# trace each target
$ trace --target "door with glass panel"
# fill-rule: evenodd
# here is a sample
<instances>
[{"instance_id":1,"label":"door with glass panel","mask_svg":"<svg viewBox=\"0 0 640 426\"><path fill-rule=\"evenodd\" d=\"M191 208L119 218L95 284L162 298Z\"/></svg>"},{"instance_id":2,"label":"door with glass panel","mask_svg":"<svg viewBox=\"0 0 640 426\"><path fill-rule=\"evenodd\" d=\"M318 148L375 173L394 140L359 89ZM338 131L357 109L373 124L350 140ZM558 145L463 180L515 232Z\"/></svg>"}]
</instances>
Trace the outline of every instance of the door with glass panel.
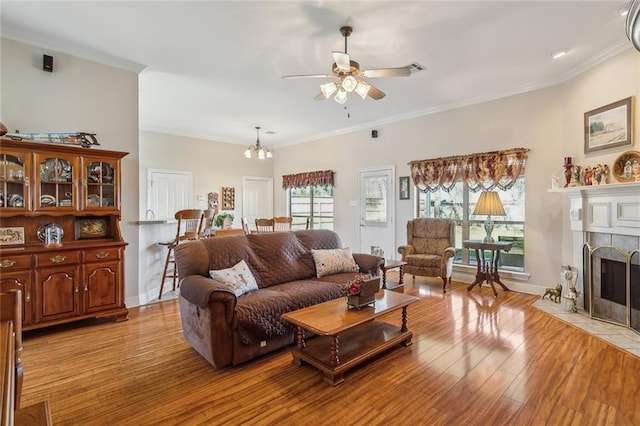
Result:
<instances>
[{"instance_id":1,"label":"door with glass panel","mask_svg":"<svg viewBox=\"0 0 640 426\"><path fill-rule=\"evenodd\" d=\"M395 208L394 200L395 194L394 176L395 171L393 166L384 166L376 169L364 169L359 171L359 202L360 224L360 244L359 251L365 253L371 253L373 247L381 247L386 258L395 258L395 220L394 216Z\"/></svg>"}]
</instances>

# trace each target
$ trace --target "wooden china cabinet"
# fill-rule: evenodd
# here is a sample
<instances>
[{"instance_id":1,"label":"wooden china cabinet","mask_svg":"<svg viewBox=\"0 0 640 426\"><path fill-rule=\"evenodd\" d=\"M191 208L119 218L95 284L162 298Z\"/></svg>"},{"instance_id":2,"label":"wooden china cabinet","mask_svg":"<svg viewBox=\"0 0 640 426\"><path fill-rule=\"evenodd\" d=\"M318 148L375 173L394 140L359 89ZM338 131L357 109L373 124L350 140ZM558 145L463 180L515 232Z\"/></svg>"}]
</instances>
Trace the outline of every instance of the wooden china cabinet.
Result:
<instances>
[{"instance_id":1,"label":"wooden china cabinet","mask_svg":"<svg viewBox=\"0 0 640 426\"><path fill-rule=\"evenodd\" d=\"M122 237L119 224L121 218L120 201L121 173L121 160L128 153L60 144L38 143L0 139L0 292L15 288L23 290L23 329L27 330L94 317L115 317L117 321L126 320L128 312L124 302L124 252L126 244Z\"/></svg>"}]
</instances>

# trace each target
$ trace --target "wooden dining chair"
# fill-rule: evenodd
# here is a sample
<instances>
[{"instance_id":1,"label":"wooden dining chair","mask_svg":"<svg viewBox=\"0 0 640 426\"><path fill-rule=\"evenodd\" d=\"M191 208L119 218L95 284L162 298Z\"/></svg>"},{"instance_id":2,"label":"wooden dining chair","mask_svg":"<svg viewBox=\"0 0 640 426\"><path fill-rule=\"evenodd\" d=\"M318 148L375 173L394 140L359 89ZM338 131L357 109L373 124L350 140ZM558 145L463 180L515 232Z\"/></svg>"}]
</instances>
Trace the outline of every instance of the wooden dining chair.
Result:
<instances>
[{"instance_id":1,"label":"wooden dining chair","mask_svg":"<svg viewBox=\"0 0 640 426\"><path fill-rule=\"evenodd\" d=\"M242 228L244 231L245 235L246 235L250 234L249 225L246 217L241 217L241 224Z\"/></svg>"},{"instance_id":2,"label":"wooden dining chair","mask_svg":"<svg viewBox=\"0 0 640 426\"><path fill-rule=\"evenodd\" d=\"M270 232L274 232L274 222L273 218L256 218L255 221L256 228L256 232L261 233Z\"/></svg>"},{"instance_id":3,"label":"wooden dining chair","mask_svg":"<svg viewBox=\"0 0 640 426\"><path fill-rule=\"evenodd\" d=\"M291 217L275 217L273 218L274 224L274 231L291 231L292 227L293 218Z\"/></svg>"},{"instance_id":4,"label":"wooden dining chair","mask_svg":"<svg viewBox=\"0 0 640 426\"><path fill-rule=\"evenodd\" d=\"M172 278L172 290L175 291L176 287L176 282L178 273L174 256L174 250L181 242L198 239L203 225L204 215L202 210L198 209L186 209L177 211L174 216L177 221L177 229L175 238L172 241L159 243L168 248L164 266L162 279L158 300L162 297L165 280L168 278Z\"/></svg>"},{"instance_id":5,"label":"wooden dining chair","mask_svg":"<svg viewBox=\"0 0 640 426\"><path fill-rule=\"evenodd\" d=\"M23 352L22 339L22 322L23 318L22 311L22 292L18 289L12 289L5 292L0 292L0 321L12 321L15 337L15 349L14 364L15 372L14 376L15 384L15 391L14 410L20 408L20 402L23 379L22 352Z\"/></svg>"}]
</instances>

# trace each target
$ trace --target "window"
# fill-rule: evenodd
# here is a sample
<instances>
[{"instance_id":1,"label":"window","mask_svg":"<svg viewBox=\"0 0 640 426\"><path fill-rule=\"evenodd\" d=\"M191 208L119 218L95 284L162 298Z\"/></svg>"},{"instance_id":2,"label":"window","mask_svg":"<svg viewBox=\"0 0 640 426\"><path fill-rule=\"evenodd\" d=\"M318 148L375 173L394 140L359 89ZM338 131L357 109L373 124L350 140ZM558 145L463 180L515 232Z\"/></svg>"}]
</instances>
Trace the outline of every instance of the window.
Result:
<instances>
[{"instance_id":1,"label":"window","mask_svg":"<svg viewBox=\"0 0 640 426\"><path fill-rule=\"evenodd\" d=\"M435 192L419 192L418 199L418 217L431 217L450 218L456 220L456 231L455 240L456 250L455 263L469 265L476 265L475 251L462 248L462 240L482 240L486 234L483 225L485 217L471 216L481 192L471 192L468 186L459 180L450 192L439 190ZM525 180L522 174L510 189L505 191L498 191L506 213L506 217L493 217L495 224L492 236L498 241L508 241L513 243L513 247L509 252L501 251L500 256L500 267L508 270L519 271L524 271L524 241L525 199Z\"/></svg>"},{"instance_id":2,"label":"window","mask_svg":"<svg viewBox=\"0 0 640 426\"><path fill-rule=\"evenodd\" d=\"M292 229L305 229L307 220L309 220L309 229L333 229L333 186L310 185L305 187L291 188L288 189L288 210L293 218L293 222Z\"/></svg>"}]
</instances>

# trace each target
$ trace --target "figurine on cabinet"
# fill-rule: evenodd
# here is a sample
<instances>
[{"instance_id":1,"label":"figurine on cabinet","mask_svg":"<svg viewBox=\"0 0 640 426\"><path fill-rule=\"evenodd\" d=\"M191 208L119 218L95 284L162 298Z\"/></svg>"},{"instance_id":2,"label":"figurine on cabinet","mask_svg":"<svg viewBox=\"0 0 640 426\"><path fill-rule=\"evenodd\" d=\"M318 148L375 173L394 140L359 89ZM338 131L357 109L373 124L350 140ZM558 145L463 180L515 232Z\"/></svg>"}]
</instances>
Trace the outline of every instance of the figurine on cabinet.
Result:
<instances>
[{"instance_id":1,"label":"figurine on cabinet","mask_svg":"<svg viewBox=\"0 0 640 426\"><path fill-rule=\"evenodd\" d=\"M583 178L584 185L592 185L592 182L594 171L590 166L586 166L582 174Z\"/></svg>"},{"instance_id":2,"label":"figurine on cabinet","mask_svg":"<svg viewBox=\"0 0 640 426\"><path fill-rule=\"evenodd\" d=\"M576 186L580 186L581 184L581 172L582 168L578 165L574 165L572 171L571 182L569 186L575 187Z\"/></svg>"}]
</instances>

